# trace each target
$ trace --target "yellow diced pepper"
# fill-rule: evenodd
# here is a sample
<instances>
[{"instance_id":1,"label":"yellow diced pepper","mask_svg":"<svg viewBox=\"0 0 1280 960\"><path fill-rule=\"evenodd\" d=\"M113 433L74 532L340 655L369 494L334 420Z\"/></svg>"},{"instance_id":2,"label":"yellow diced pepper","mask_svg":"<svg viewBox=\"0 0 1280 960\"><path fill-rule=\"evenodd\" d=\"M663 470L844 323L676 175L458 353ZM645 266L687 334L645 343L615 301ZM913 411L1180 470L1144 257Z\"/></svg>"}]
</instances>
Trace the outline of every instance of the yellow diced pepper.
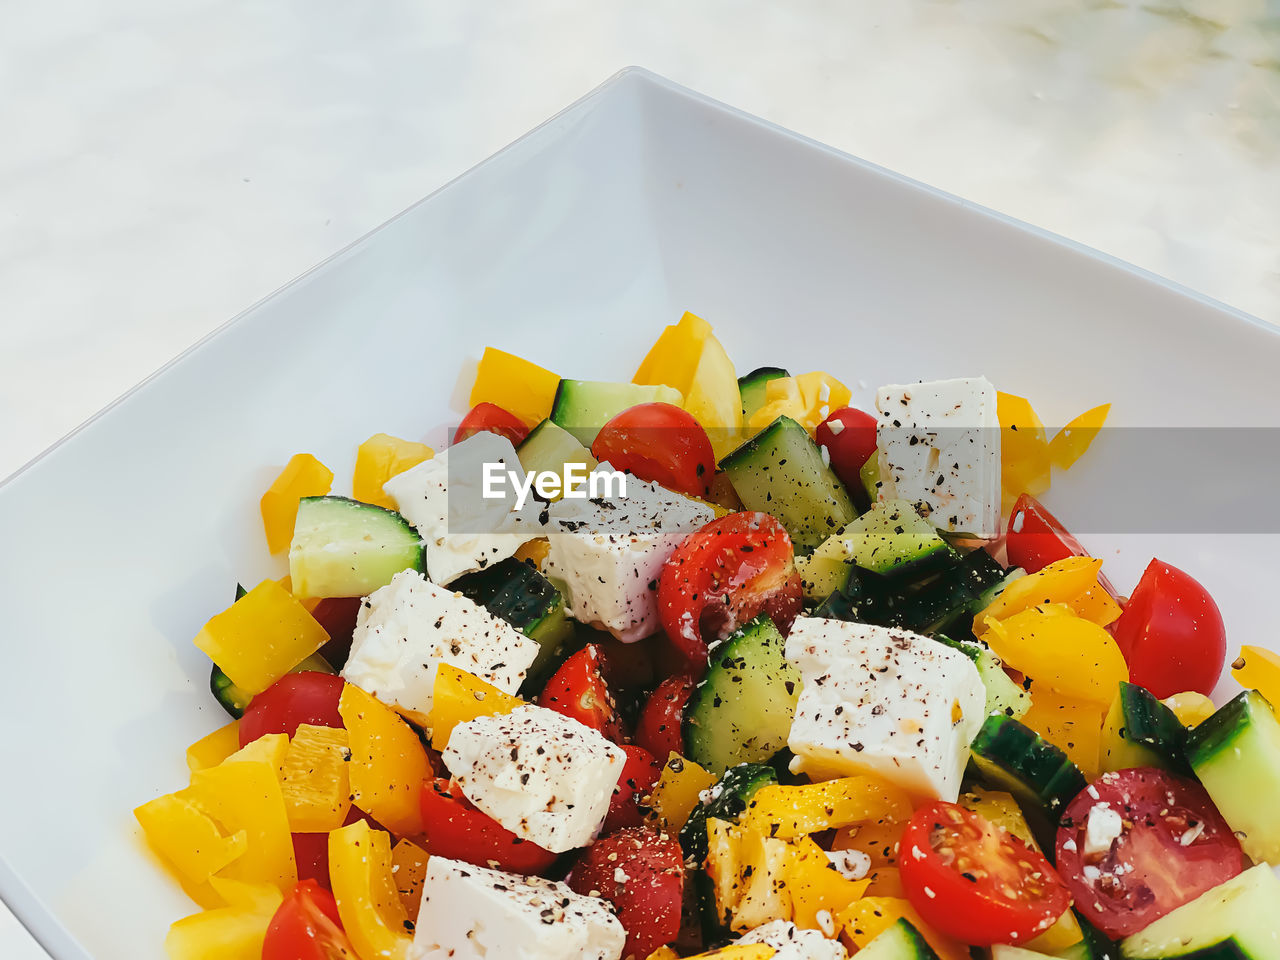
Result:
<instances>
[{"instance_id":1,"label":"yellow diced pepper","mask_svg":"<svg viewBox=\"0 0 1280 960\"><path fill-rule=\"evenodd\" d=\"M492 347L486 347L479 363L469 402L472 407L482 402L493 403L531 424L536 423L548 417L561 379L558 375L527 360Z\"/></svg>"},{"instance_id":2,"label":"yellow diced pepper","mask_svg":"<svg viewBox=\"0 0 1280 960\"><path fill-rule=\"evenodd\" d=\"M817 371L790 378L780 378L769 381L766 385L765 403L751 416L748 426L751 434L763 429L783 414L796 420L812 432L834 411L849 404L853 395L848 387L827 373Z\"/></svg>"},{"instance_id":3,"label":"yellow diced pepper","mask_svg":"<svg viewBox=\"0 0 1280 960\"><path fill-rule=\"evenodd\" d=\"M1026 944L1026 949L1039 953L1055 956L1082 942L1084 934L1072 909L1068 908L1051 927Z\"/></svg>"},{"instance_id":4,"label":"yellow diced pepper","mask_svg":"<svg viewBox=\"0 0 1280 960\"><path fill-rule=\"evenodd\" d=\"M292 840L277 770L265 762L225 762L218 766L194 772L189 787L175 795L192 803L219 823L227 833L246 832L247 844L245 853L222 870L223 878L254 883L272 883L286 894L297 881Z\"/></svg>"},{"instance_id":5,"label":"yellow diced pepper","mask_svg":"<svg viewBox=\"0 0 1280 960\"><path fill-rule=\"evenodd\" d=\"M1120 616L1120 607L1099 583L1102 560L1088 557L1068 557L1050 564L1035 573L1014 580L983 610L975 617L974 629L980 638L987 619L1004 620L1018 613L1043 604L1064 604L1079 616L1104 628Z\"/></svg>"},{"instance_id":6,"label":"yellow diced pepper","mask_svg":"<svg viewBox=\"0 0 1280 960\"><path fill-rule=\"evenodd\" d=\"M431 766L424 749L415 732L396 712L353 684L346 684L340 698L339 711L347 731L350 752L349 775L353 803L398 836L421 834L420 792L423 781L431 774Z\"/></svg>"},{"instance_id":7,"label":"yellow diced pepper","mask_svg":"<svg viewBox=\"0 0 1280 960\"><path fill-rule=\"evenodd\" d=\"M329 851L330 881L343 928L361 960L407 960L412 940L404 922L409 919L393 879L390 837L385 831L372 829L366 821L362 820L329 833Z\"/></svg>"},{"instance_id":8,"label":"yellow diced pepper","mask_svg":"<svg viewBox=\"0 0 1280 960\"><path fill-rule=\"evenodd\" d=\"M243 829L225 837L217 823L199 808L187 800L174 794L169 794L157 798L135 809L134 813L150 846L168 863L184 882L197 885L205 883L213 875L244 854L247 847L247 834Z\"/></svg>"},{"instance_id":9,"label":"yellow diced pepper","mask_svg":"<svg viewBox=\"0 0 1280 960\"><path fill-rule=\"evenodd\" d=\"M997 391L997 408L1001 431L1001 467L1002 499L1005 504L1011 504L1022 492L1038 497L1050 488L1051 464L1048 438L1043 425L1027 399Z\"/></svg>"},{"instance_id":10,"label":"yellow diced pepper","mask_svg":"<svg viewBox=\"0 0 1280 960\"><path fill-rule=\"evenodd\" d=\"M672 752L665 763L659 779L651 791L647 804L661 829L671 835L678 834L699 802L700 795L716 783L717 778L696 763Z\"/></svg>"},{"instance_id":11,"label":"yellow diced pepper","mask_svg":"<svg viewBox=\"0 0 1280 960\"><path fill-rule=\"evenodd\" d=\"M515 552L514 557L519 560L533 563L536 568L541 569L543 563L549 554L550 544L548 538L536 538L525 543Z\"/></svg>"},{"instance_id":12,"label":"yellow diced pepper","mask_svg":"<svg viewBox=\"0 0 1280 960\"><path fill-rule=\"evenodd\" d=\"M728 911L729 925L735 932L743 932L774 920L791 918L793 910L791 891L787 881L787 868L791 859L790 847L786 842L765 836L757 831L734 826L730 830L737 840L739 869L737 891L739 895Z\"/></svg>"},{"instance_id":13,"label":"yellow diced pepper","mask_svg":"<svg viewBox=\"0 0 1280 960\"><path fill-rule=\"evenodd\" d=\"M264 735L251 742L225 759L223 763L240 762L256 762L265 763L277 772L278 778L283 776L284 765L290 742L288 735L278 733Z\"/></svg>"},{"instance_id":14,"label":"yellow diced pepper","mask_svg":"<svg viewBox=\"0 0 1280 960\"><path fill-rule=\"evenodd\" d=\"M852 825L838 830L831 846L832 850L851 849L860 851L869 857L873 867L892 866L897 862L898 845L909 813L882 817L873 821Z\"/></svg>"},{"instance_id":15,"label":"yellow diced pepper","mask_svg":"<svg viewBox=\"0 0 1280 960\"><path fill-rule=\"evenodd\" d=\"M884 781L872 776L854 776L810 784L796 785L767 785L758 790L748 804L742 819L744 825L782 839L790 839L826 830L882 818L903 819L910 816L911 804L906 794Z\"/></svg>"},{"instance_id":16,"label":"yellow diced pepper","mask_svg":"<svg viewBox=\"0 0 1280 960\"><path fill-rule=\"evenodd\" d=\"M1216 708L1211 699L1207 696L1196 691L1187 691L1172 695L1161 702L1171 708L1182 725L1189 728L1198 724L1209 718L1215 712Z\"/></svg>"},{"instance_id":17,"label":"yellow diced pepper","mask_svg":"<svg viewBox=\"0 0 1280 960\"><path fill-rule=\"evenodd\" d=\"M1085 453L1100 431L1108 416L1111 404L1107 403L1094 407L1073 419L1056 434L1049 443L1049 451L1054 466L1064 470L1069 468Z\"/></svg>"},{"instance_id":18,"label":"yellow diced pepper","mask_svg":"<svg viewBox=\"0 0 1280 960\"><path fill-rule=\"evenodd\" d=\"M408 839L401 839L392 849L392 871L398 894L408 916L415 919L418 915L428 863L428 854L422 847Z\"/></svg>"},{"instance_id":19,"label":"yellow diced pepper","mask_svg":"<svg viewBox=\"0 0 1280 960\"><path fill-rule=\"evenodd\" d=\"M680 956L675 950L668 946L664 946L657 949L648 956L645 960L680 960Z\"/></svg>"},{"instance_id":20,"label":"yellow diced pepper","mask_svg":"<svg viewBox=\"0 0 1280 960\"><path fill-rule=\"evenodd\" d=\"M435 450L423 443L401 439L384 433L379 433L370 437L358 447L352 482L352 495L354 499L393 510L397 509L395 501L383 491L383 484L393 477L433 457Z\"/></svg>"},{"instance_id":21,"label":"yellow diced pepper","mask_svg":"<svg viewBox=\"0 0 1280 960\"><path fill-rule=\"evenodd\" d=\"M1232 663L1232 675L1243 688L1257 690L1270 703L1280 705L1280 654L1260 647L1247 645L1242 647L1238 659Z\"/></svg>"},{"instance_id":22,"label":"yellow diced pepper","mask_svg":"<svg viewBox=\"0 0 1280 960\"><path fill-rule=\"evenodd\" d=\"M272 885L240 884L214 877L211 881L221 899L230 904L225 907L207 910L182 919L172 924L165 941L165 948L171 960L261 960L263 942L270 922L283 900L281 892Z\"/></svg>"},{"instance_id":23,"label":"yellow diced pepper","mask_svg":"<svg viewBox=\"0 0 1280 960\"><path fill-rule=\"evenodd\" d=\"M449 664L441 663L438 667L434 682L430 718L431 741L433 749L443 752L454 727L482 716L505 714L525 704L524 700L504 692L471 674Z\"/></svg>"},{"instance_id":24,"label":"yellow diced pepper","mask_svg":"<svg viewBox=\"0 0 1280 960\"><path fill-rule=\"evenodd\" d=\"M333 473L311 454L296 454L289 462L261 498L260 509L269 550L273 555L289 548L292 539L299 502L302 497L326 495L332 487Z\"/></svg>"},{"instance_id":25,"label":"yellow diced pepper","mask_svg":"<svg viewBox=\"0 0 1280 960\"><path fill-rule=\"evenodd\" d=\"M1102 740L1102 727L1108 709L1095 700L1082 699L1065 695L1038 680L1033 682L1031 690L1031 709L1019 718L1021 722L1064 751L1081 770L1087 780L1094 780L1101 772L1100 759Z\"/></svg>"},{"instance_id":26,"label":"yellow diced pepper","mask_svg":"<svg viewBox=\"0 0 1280 960\"><path fill-rule=\"evenodd\" d=\"M1128 666L1116 641L1103 627L1077 616L1063 604L1046 604L1016 614L1002 621L986 620L983 638L1006 664L1068 698L1109 706L1119 682L1129 680Z\"/></svg>"},{"instance_id":27,"label":"yellow diced pepper","mask_svg":"<svg viewBox=\"0 0 1280 960\"><path fill-rule=\"evenodd\" d=\"M297 599L273 580L265 580L207 623L193 641L239 687L251 695L259 694L330 639L324 629Z\"/></svg>"},{"instance_id":28,"label":"yellow diced pepper","mask_svg":"<svg viewBox=\"0 0 1280 960\"><path fill-rule=\"evenodd\" d=\"M687 960L772 960L776 955L776 949L766 944L745 944L738 943L727 945L692 956ZM649 960L667 960L667 958L678 958L678 954L665 947L650 955Z\"/></svg>"},{"instance_id":29,"label":"yellow diced pepper","mask_svg":"<svg viewBox=\"0 0 1280 960\"><path fill-rule=\"evenodd\" d=\"M868 879L854 881L847 878L834 868L826 853L809 837L804 837L791 846L791 861L787 868L787 880L793 907L792 921L799 927L820 930L822 926L817 919L818 914L824 911L834 917L846 909L864 894L870 883Z\"/></svg>"},{"instance_id":30,"label":"yellow diced pepper","mask_svg":"<svg viewBox=\"0 0 1280 960\"><path fill-rule=\"evenodd\" d=\"M966 945L942 934L925 924L907 900L898 898L878 897L864 897L849 906L836 917L836 924L842 928L842 937L859 950L899 919L905 919L915 927L942 960L969 960L970 955Z\"/></svg>"},{"instance_id":31,"label":"yellow diced pepper","mask_svg":"<svg viewBox=\"0 0 1280 960\"><path fill-rule=\"evenodd\" d=\"M239 720L233 720L197 741L187 748L186 757L188 767L191 772L209 767L216 766L239 749Z\"/></svg>"},{"instance_id":32,"label":"yellow diced pepper","mask_svg":"<svg viewBox=\"0 0 1280 960\"><path fill-rule=\"evenodd\" d=\"M291 831L297 833L314 833L325 832L341 827L351 806L350 787L347 767L348 737L346 729L300 723L288 747L283 764L282 789Z\"/></svg>"}]
</instances>

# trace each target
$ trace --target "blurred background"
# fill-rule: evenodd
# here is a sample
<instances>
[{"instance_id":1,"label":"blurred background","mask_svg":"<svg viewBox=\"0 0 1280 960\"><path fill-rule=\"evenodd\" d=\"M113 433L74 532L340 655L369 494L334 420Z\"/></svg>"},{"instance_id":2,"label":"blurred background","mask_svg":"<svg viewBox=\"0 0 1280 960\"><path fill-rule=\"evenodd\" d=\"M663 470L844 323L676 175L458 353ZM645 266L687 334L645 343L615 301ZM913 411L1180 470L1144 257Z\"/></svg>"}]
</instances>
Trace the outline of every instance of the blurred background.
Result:
<instances>
[{"instance_id":1,"label":"blurred background","mask_svg":"<svg viewBox=\"0 0 1280 960\"><path fill-rule=\"evenodd\" d=\"M222 322L517 137L628 64L636 64L860 157L1099 249L1274 323L1280 317L1280 0L786 0L546 0L537 3L464 0L10 0L0 6L0 478L6 475ZM43 957L0 907L0 957Z\"/></svg>"}]
</instances>

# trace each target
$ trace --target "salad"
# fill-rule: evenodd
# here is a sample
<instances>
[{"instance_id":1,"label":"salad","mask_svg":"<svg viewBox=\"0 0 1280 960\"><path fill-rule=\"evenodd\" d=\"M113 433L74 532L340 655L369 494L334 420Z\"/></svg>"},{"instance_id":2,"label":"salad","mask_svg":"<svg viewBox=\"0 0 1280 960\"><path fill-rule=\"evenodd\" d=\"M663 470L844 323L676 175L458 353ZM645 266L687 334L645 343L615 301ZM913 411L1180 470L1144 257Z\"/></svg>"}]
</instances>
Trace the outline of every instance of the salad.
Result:
<instances>
[{"instance_id":1,"label":"salad","mask_svg":"<svg viewBox=\"0 0 1280 960\"><path fill-rule=\"evenodd\" d=\"M359 445L349 496L333 494L334 474L310 453L294 456L260 500L267 549L288 558L288 577L237 589L193 641L212 660L210 689L230 721L187 749L190 784L134 811L148 844L200 910L170 926L164 945L172 960L602 960L719 957L740 960L1044 960L1280 960L1280 720L1280 656L1247 646L1229 664L1243 690L1219 708L1209 699L1229 659L1221 614L1193 576L1155 558L1126 597L1037 497L1086 452L1109 412L1096 406L1050 437L1028 402L976 377L880 387L872 410L851 407L852 391L829 373L760 368L740 377L708 323L689 313L662 333L628 384L568 379L493 347L483 352L468 412L445 450L379 433Z\"/></svg>"}]
</instances>

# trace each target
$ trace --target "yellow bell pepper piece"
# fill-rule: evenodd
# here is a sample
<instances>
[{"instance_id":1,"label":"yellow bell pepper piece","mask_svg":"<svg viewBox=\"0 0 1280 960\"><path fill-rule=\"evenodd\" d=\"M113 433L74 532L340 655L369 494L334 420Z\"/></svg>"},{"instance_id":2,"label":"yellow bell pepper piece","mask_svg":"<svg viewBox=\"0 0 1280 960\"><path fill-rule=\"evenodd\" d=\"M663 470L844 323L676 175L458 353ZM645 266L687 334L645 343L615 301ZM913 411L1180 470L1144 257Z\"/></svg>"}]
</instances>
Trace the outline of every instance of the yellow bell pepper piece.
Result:
<instances>
[{"instance_id":1,"label":"yellow bell pepper piece","mask_svg":"<svg viewBox=\"0 0 1280 960\"><path fill-rule=\"evenodd\" d=\"M911 803L906 794L884 781L872 776L854 776L817 783L800 785L768 785L758 789L740 820L744 826L784 840L885 817L903 820L911 815Z\"/></svg>"},{"instance_id":2,"label":"yellow bell pepper piece","mask_svg":"<svg viewBox=\"0 0 1280 960\"><path fill-rule=\"evenodd\" d=\"M869 857L873 867L896 865L898 846L907 818L911 815L909 811L904 815L899 813L892 816L885 816L874 820L838 829L831 846L833 850L851 849L860 851Z\"/></svg>"},{"instance_id":3,"label":"yellow bell pepper piece","mask_svg":"<svg viewBox=\"0 0 1280 960\"><path fill-rule=\"evenodd\" d=\"M363 820L334 831L329 834L330 878L342 925L360 960L407 960L412 939L405 925L409 917L400 898L392 872L393 863L389 835L384 831L373 829Z\"/></svg>"},{"instance_id":4,"label":"yellow bell pepper piece","mask_svg":"<svg viewBox=\"0 0 1280 960\"><path fill-rule=\"evenodd\" d=\"M868 876L870 883L865 892L865 896L900 898L905 898L905 891L901 883L899 870L892 866L874 867Z\"/></svg>"},{"instance_id":5,"label":"yellow bell pepper piece","mask_svg":"<svg viewBox=\"0 0 1280 960\"><path fill-rule=\"evenodd\" d=\"M284 765L290 742L289 737L285 734L267 734L251 742L225 759L223 763L240 762L258 762L265 763L275 770L279 778L283 776Z\"/></svg>"},{"instance_id":6,"label":"yellow bell pepper piece","mask_svg":"<svg viewBox=\"0 0 1280 960\"><path fill-rule=\"evenodd\" d=\"M1243 688L1257 690L1269 703L1280 704L1280 654L1260 647L1247 645L1242 647L1238 658L1231 665L1233 677Z\"/></svg>"},{"instance_id":7,"label":"yellow bell pepper piece","mask_svg":"<svg viewBox=\"0 0 1280 960\"><path fill-rule=\"evenodd\" d=\"M224 836L217 823L193 803L174 794L167 794L134 809L134 813L150 846L187 884L201 884L245 853L248 841L244 829Z\"/></svg>"},{"instance_id":8,"label":"yellow bell pepper piece","mask_svg":"<svg viewBox=\"0 0 1280 960\"><path fill-rule=\"evenodd\" d=\"M1019 720L1060 749L1077 765L1088 780L1094 780L1102 771L1100 755L1102 747L1102 730L1108 707L1104 706L1096 700L1083 699L1065 695L1036 679L1031 688L1032 708Z\"/></svg>"},{"instance_id":9,"label":"yellow bell pepper piece","mask_svg":"<svg viewBox=\"0 0 1280 960\"><path fill-rule=\"evenodd\" d=\"M239 720L233 720L197 741L187 748L186 757L188 768L192 772L217 765L239 749Z\"/></svg>"},{"instance_id":10,"label":"yellow bell pepper piece","mask_svg":"<svg viewBox=\"0 0 1280 960\"><path fill-rule=\"evenodd\" d=\"M194 644L219 666L235 685L252 695L259 694L329 640L327 633L297 599L273 580L265 580L225 610L209 620L194 640Z\"/></svg>"},{"instance_id":11,"label":"yellow bell pepper piece","mask_svg":"<svg viewBox=\"0 0 1280 960\"><path fill-rule=\"evenodd\" d=\"M786 842L769 837L757 831L736 826L729 829L736 842L738 871L735 894L726 905L730 928L737 932L744 932L776 919L789 919L793 912L792 894L787 878L787 869L791 860L791 848Z\"/></svg>"},{"instance_id":12,"label":"yellow bell pepper piece","mask_svg":"<svg viewBox=\"0 0 1280 960\"><path fill-rule=\"evenodd\" d=\"M332 487L333 473L311 454L296 454L289 462L261 498L260 509L269 550L273 554L287 550L292 540L299 502L302 497L326 495Z\"/></svg>"},{"instance_id":13,"label":"yellow bell pepper piece","mask_svg":"<svg viewBox=\"0 0 1280 960\"><path fill-rule=\"evenodd\" d=\"M1048 565L1038 572L1014 580L975 618L974 629L980 638L987 619L1004 620L1018 613L1043 604L1064 604L1077 615L1099 626L1107 626L1120 616L1120 607L1098 582L1102 560L1088 557L1068 557Z\"/></svg>"},{"instance_id":14,"label":"yellow bell pepper piece","mask_svg":"<svg viewBox=\"0 0 1280 960\"><path fill-rule=\"evenodd\" d=\"M849 404L853 394L848 387L827 373L817 371L790 378L778 378L767 383L764 405L751 416L748 426L751 434L765 428L780 416L788 416L798 421L811 432L834 411Z\"/></svg>"},{"instance_id":15,"label":"yellow bell pepper piece","mask_svg":"<svg viewBox=\"0 0 1280 960\"><path fill-rule=\"evenodd\" d=\"M537 538L524 543L514 554L515 558L522 561L531 562L540 570L549 553L550 544L548 538Z\"/></svg>"},{"instance_id":16,"label":"yellow bell pepper piece","mask_svg":"<svg viewBox=\"0 0 1280 960\"><path fill-rule=\"evenodd\" d=\"M275 886L238 883L215 877L211 879L218 896L229 906L207 910L182 919L172 924L165 940L165 948L170 960L261 960L263 942L270 922L283 900L283 895Z\"/></svg>"},{"instance_id":17,"label":"yellow bell pepper piece","mask_svg":"<svg viewBox=\"0 0 1280 960\"><path fill-rule=\"evenodd\" d=\"M1048 438L1043 425L1027 399L997 391L997 409L1001 430L1001 477L1003 502L1010 504L1023 493L1039 496L1049 489L1051 478L1051 463Z\"/></svg>"},{"instance_id":18,"label":"yellow bell pepper piece","mask_svg":"<svg viewBox=\"0 0 1280 960\"><path fill-rule=\"evenodd\" d=\"M680 960L680 956L675 950L670 947L665 946L657 949L648 956L645 960Z\"/></svg>"},{"instance_id":19,"label":"yellow bell pepper piece","mask_svg":"<svg viewBox=\"0 0 1280 960\"><path fill-rule=\"evenodd\" d=\"M431 742L434 750L444 751L453 729L458 725L483 716L506 714L526 704L524 700L504 692L471 674L449 664L440 663L434 680L430 718Z\"/></svg>"},{"instance_id":20,"label":"yellow bell pepper piece","mask_svg":"<svg viewBox=\"0 0 1280 960\"><path fill-rule=\"evenodd\" d=\"M717 778L696 763L672 751L664 765L661 775L651 791L647 804L661 829L668 834L675 835L680 831L699 802L700 795L716 783Z\"/></svg>"},{"instance_id":21,"label":"yellow bell pepper piece","mask_svg":"<svg viewBox=\"0 0 1280 960\"><path fill-rule=\"evenodd\" d=\"M393 477L433 457L435 451L424 443L406 440L383 433L377 433L358 446L352 482L352 495L354 499L393 510L398 509L395 503L383 490L383 484Z\"/></svg>"},{"instance_id":22,"label":"yellow bell pepper piece","mask_svg":"<svg viewBox=\"0 0 1280 960\"><path fill-rule=\"evenodd\" d=\"M347 730L301 723L288 746L282 769L282 790L292 832L311 833L327 832L341 826L351 806L350 787L347 768L348 740Z\"/></svg>"},{"instance_id":23,"label":"yellow bell pepper piece","mask_svg":"<svg viewBox=\"0 0 1280 960\"><path fill-rule=\"evenodd\" d=\"M863 947L899 919L906 919L920 933L942 960L969 960L969 951L966 945L942 934L925 924L907 900L898 898L878 897L864 897L849 906L836 917L837 925L843 929L842 937L858 949Z\"/></svg>"},{"instance_id":24,"label":"yellow bell pepper piece","mask_svg":"<svg viewBox=\"0 0 1280 960\"><path fill-rule=\"evenodd\" d=\"M347 683L340 698L339 711L347 731L350 752L349 773L352 802L398 836L421 834L420 792L423 781L431 774L431 765L417 735L397 713L358 687Z\"/></svg>"},{"instance_id":25,"label":"yellow bell pepper piece","mask_svg":"<svg viewBox=\"0 0 1280 960\"><path fill-rule=\"evenodd\" d=\"M870 883L870 879L850 880L833 868L827 854L809 837L804 837L790 846L791 860L787 868L787 879L792 901L792 920L797 926L808 929L821 930L822 926L817 919L819 913L825 911L833 918L863 896Z\"/></svg>"},{"instance_id":26,"label":"yellow bell pepper piece","mask_svg":"<svg viewBox=\"0 0 1280 960\"><path fill-rule=\"evenodd\" d=\"M1049 443L1049 452L1054 466L1064 470L1069 468L1085 453L1100 431L1108 416L1112 404L1108 403L1094 407L1073 419L1056 434Z\"/></svg>"},{"instance_id":27,"label":"yellow bell pepper piece","mask_svg":"<svg viewBox=\"0 0 1280 960\"><path fill-rule=\"evenodd\" d=\"M1162 701L1166 706L1170 707L1183 725L1188 728L1196 725L1207 719L1215 712L1216 708L1211 699L1207 696L1196 691L1187 691L1172 695Z\"/></svg>"},{"instance_id":28,"label":"yellow bell pepper piece","mask_svg":"<svg viewBox=\"0 0 1280 960\"><path fill-rule=\"evenodd\" d=\"M1129 680L1128 666L1114 638L1103 628L1074 614L1063 604L1047 604L1018 613L1002 621L986 620L983 638L1006 664L1066 697L1100 704L1104 710L1110 703L1119 682Z\"/></svg>"},{"instance_id":29,"label":"yellow bell pepper piece","mask_svg":"<svg viewBox=\"0 0 1280 960\"><path fill-rule=\"evenodd\" d=\"M687 959L689 960L772 960L776 955L776 949L766 944L730 944L719 948L704 952ZM650 955L649 960L666 960L680 956L669 948L665 947Z\"/></svg>"},{"instance_id":30,"label":"yellow bell pepper piece","mask_svg":"<svg viewBox=\"0 0 1280 960\"><path fill-rule=\"evenodd\" d=\"M531 424L536 423L548 417L560 382L558 375L527 360L492 347L486 347L479 363L469 402L472 407L482 402L493 403Z\"/></svg>"},{"instance_id":31,"label":"yellow bell pepper piece","mask_svg":"<svg viewBox=\"0 0 1280 960\"><path fill-rule=\"evenodd\" d=\"M392 872L398 893L407 915L411 918L416 918L419 911L428 862L428 854L422 847L408 839L402 839L392 848Z\"/></svg>"}]
</instances>

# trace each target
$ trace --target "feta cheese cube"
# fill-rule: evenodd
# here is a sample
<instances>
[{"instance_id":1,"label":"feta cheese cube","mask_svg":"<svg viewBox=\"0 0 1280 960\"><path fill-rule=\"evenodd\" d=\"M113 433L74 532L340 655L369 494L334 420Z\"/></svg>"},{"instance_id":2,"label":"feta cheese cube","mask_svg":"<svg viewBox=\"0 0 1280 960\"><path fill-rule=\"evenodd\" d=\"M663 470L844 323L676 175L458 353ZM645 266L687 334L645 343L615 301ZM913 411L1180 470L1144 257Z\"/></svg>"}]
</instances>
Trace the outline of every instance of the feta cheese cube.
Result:
<instances>
[{"instance_id":1,"label":"feta cheese cube","mask_svg":"<svg viewBox=\"0 0 1280 960\"><path fill-rule=\"evenodd\" d=\"M877 448L880 477L879 499L901 498L917 502L938 529L992 539L999 535L1001 498L1000 436L996 389L984 376L881 387L877 394Z\"/></svg>"},{"instance_id":2,"label":"feta cheese cube","mask_svg":"<svg viewBox=\"0 0 1280 960\"><path fill-rule=\"evenodd\" d=\"M846 960L848 953L839 941L825 937L820 931L800 928L790 921L774 920L747 932L736 942L744 944L764 944L775 948L773 960Z\"/></svg>"},{"instance_id":3,"label":"feta cheese cube","mask_svg":"<svg viewBox=\"0 0 1280 960\"><path fill-rule=\"evenodd\" d=\"M899 785L916 798L956 800L970 745L985 716L985 691L976 667L963 653L908 631L836 620L803 617L796 620L786 641L785 656L796 665L802 677L802 688L789 737L789 746L796 755L791 768L819 779L871 773Z\"/></svg>"},{"instance_id":4,"label":"feta cheese cube","mask_svg":"<svg viewBox=\"0 0 1280 960\"><path fill-rule=\"evenodd\" d=\"M485 463L497 464L515 476L515 482L523 486L526 476L509 439L489 432L480 432L387 481L382 488L395 502L401 515L415 527L425 544L428 573L435 582L446 585L465 573L478 571L513 555L528 540L541 535L540 505L530 497L517 509L519 496L509 480L491 487L501 496L485 496Z\"/></svg>"},{"instance_id":5,"label":"feta cheese cube","mask_svg":"<svg viewBox=\"0 0 1280 960\"><path fill-rule=\"evenodd\" d=\"M447 663L478 677L508 693L515 694L539 651L539 644L464 596L434 584L415 571L403 571L363 601L357 617L350 655L341 673L344 679L392 706L417 723L427 726L438 664Z\"/></svg>"},{"instance_id":6,"label":"feta cheese cube","mask_svg":"<svg viewBox=\"0 0 1280 960\"><path fill-rule=\"evenodd\" d=\"M467 799L516 835L556 854L588 845L595 838L604 819L627 756L622 749L582 723L545 708L528 705L503 716L486 716L455 726L442 757Z\"/></svg>"},{"instance_id":7,"label":"feta cheese cube","mask_svg":"<svg viewBox=\"0 0 1280 960\"><path fill-rule=\"evenodd\" d=\"M660 628L655 587L666 559L684 538L715 518L711 507L650 482L626 476L626 498L563 499L550 506L547 529L550 550L542 568L546 575L566 585L566 604L572 617L607 631L626 643L652 635ZM614 468L604 462L596 470L609 471Z\"/></svg>"},{"instance_id":8,"label":"feta cheese cube","mask_svg":"<svg viewBox=\"0 0 1280 960\"><path fill-rule=\"evenodd\" d=\"M618 960L625 945L626 932L603 899L578 895L565 884L536 877L522 877L433 855L428 862L411 954L415 960L474 960L485 958L507 960Z\"/></svg>"}]
</instances>

